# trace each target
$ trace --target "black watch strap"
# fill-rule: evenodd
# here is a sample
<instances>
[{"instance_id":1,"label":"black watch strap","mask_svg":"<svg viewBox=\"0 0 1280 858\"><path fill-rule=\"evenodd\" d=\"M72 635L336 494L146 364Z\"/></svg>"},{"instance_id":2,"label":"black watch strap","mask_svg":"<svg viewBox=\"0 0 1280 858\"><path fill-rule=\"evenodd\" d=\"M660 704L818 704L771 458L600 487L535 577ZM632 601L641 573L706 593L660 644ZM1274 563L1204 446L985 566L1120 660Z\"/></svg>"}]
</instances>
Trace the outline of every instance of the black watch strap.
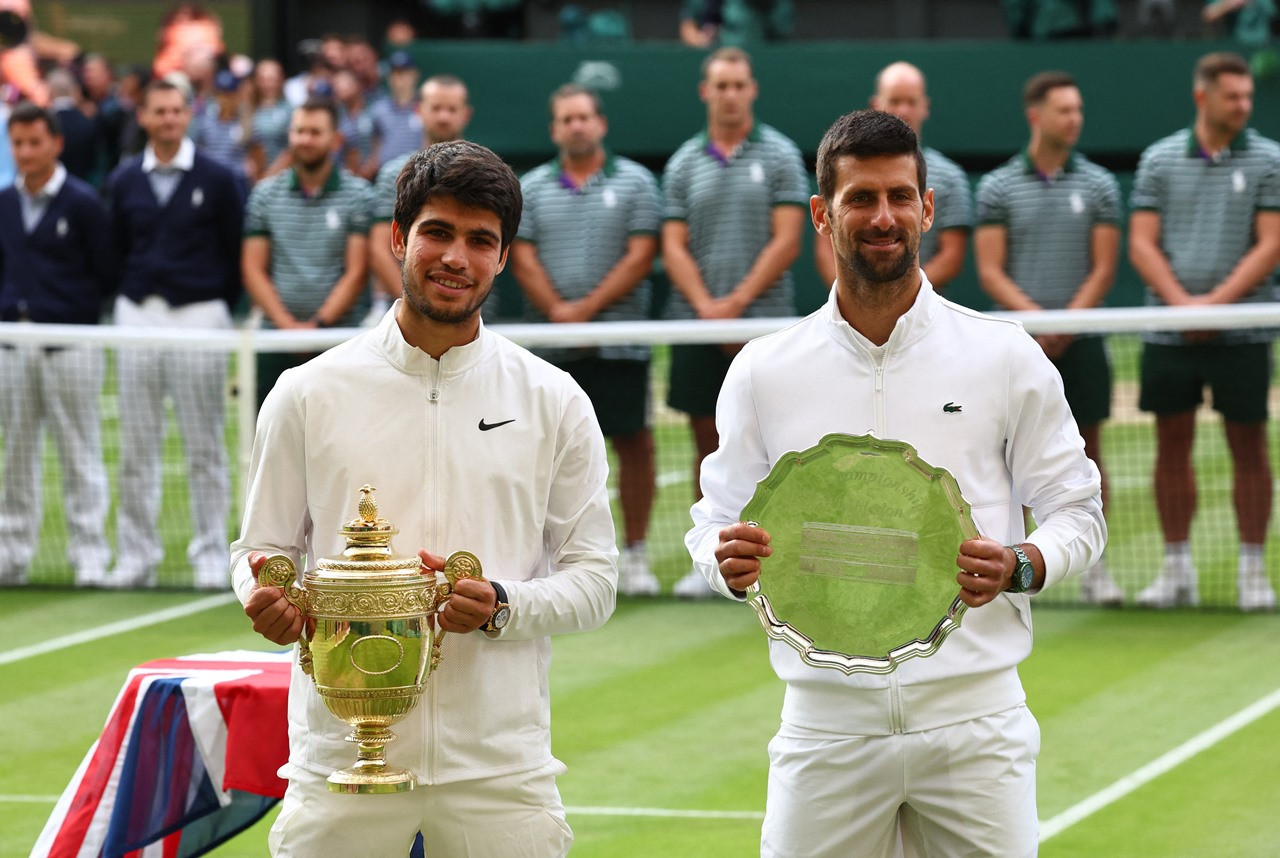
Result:
<instances>
[{"instance_id":1,"label":"black watch strap","mask_svg":"<svg viewBox=\"0 0 1280 858\"><path fill-rule=\"evenodd\" d=\"M507 595L504 587L498 582L490 580L488 582L494 589L496 598L494 611L488 620L482 628L484 632L495 633L505 627L510 617L510 609Z\"/></svg>"}]
</instances>

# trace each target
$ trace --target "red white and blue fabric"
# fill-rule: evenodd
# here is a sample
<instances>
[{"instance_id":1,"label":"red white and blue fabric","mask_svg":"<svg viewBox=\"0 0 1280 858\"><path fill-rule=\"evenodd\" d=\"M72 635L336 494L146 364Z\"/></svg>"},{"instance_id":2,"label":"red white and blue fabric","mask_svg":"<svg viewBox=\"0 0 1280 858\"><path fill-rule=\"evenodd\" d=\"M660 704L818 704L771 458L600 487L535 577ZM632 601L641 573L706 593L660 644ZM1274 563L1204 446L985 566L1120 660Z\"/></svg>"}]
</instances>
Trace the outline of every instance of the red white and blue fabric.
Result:
<instances>
[{"instance_id":1,"label":"red white and blue fabric","mask_svg":"<svg viewBox=\"0 0 1280 858\"><path fill-rule=\"evenodd\" d=\"M283 796L287 783L275 773L287 760L287 704L291 654L236 651L147 662L131 671L112 709L100 737L87 754L57 804L33 850L32 858L189 858L203 854L260 819Z\"/></svg>"}]
</instances>

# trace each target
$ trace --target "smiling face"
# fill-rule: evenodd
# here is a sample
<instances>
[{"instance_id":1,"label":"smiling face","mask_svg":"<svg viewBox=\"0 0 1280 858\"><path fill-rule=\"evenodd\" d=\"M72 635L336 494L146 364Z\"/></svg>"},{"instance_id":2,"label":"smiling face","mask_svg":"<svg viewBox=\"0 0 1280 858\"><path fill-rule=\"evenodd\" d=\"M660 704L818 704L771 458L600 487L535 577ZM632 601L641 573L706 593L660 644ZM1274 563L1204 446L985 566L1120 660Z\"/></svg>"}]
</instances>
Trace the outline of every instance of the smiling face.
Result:
<instances>
[{"instance_id":1,"label":"smiling face","mask_svg":"<svg viewBox=\"0 0 1280 858\"><path fill-rule=\"evenodd\" d=\"M406 234L397 222L392 224L392 245L395 256L402 261L402 279L405 309L415 317L415 323L457 327L461 342L466 342L478 327L480 309L492 289L494 279L503 269L507 255L501 244L502 224L498 214L483 208L465 206L452 197L428 198Z\"/></svg>"},{"instance_id":2,"label":"smiling face","mask_svg":"<svg viewBox=\"0 0 1280 858\"><path fill-rule=\"evenodd\" d=\"M862 158L842 156L835 163L835 185L830 204L821 197L813 197L814 222L821 233L830 234L840 280L858 288L904 281L917 269L920 235L932 225L933 201L931 190L922 194L919 186L916 160L911 154Z\"/></svg>"}]
</instances>

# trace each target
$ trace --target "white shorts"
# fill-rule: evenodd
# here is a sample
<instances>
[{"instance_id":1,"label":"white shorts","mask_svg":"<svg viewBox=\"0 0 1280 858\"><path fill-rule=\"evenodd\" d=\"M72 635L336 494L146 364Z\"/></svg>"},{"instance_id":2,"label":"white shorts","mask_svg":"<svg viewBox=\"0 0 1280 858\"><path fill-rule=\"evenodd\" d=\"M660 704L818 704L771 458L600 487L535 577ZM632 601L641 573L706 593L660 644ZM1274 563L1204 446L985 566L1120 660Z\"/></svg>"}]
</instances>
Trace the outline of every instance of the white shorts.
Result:
<instances>
[{"instance_id":1,"label":"white shorts","mask_svg":"<svg viewBox=\"0 0 1280 858\"><path fill-rule=\"evenodd\" d=\"M933 730L883 736L843 736L798 728L784 723L769 745L770 767L761 854L770 858L942 856L1000 856L1006 858L1035 855L1039 846L1035 788L1040 736L1038 723L1024 705L995 714Z\"/></svg>"},{"instance_id":2,"label":"white shorts","mask_svg":"<svg viewBox=\"0 0 1280 858\"><path fill-rule=\"evenodd\" d=\"M362 858L408 858L416 833L423 833L426 858L564 858L573 840L554 778L565 771L563 764L556 760L539 770L492 778L418 787L412 791L393 794L353 795L329 792L324 776L293 766L285 766L289 782L280 813L270 831L268 841L271 854L280 858L316 858L322 856L358 856Z\"/></svg>"}]
</instances>

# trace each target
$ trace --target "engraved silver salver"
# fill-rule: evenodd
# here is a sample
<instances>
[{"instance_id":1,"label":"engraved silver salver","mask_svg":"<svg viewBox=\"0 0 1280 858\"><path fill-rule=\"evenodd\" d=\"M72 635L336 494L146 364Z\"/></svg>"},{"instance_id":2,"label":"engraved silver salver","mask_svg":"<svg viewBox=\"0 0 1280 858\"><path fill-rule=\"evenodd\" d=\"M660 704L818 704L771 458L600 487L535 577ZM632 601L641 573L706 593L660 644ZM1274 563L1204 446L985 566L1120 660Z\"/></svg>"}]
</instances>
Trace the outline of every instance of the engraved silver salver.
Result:
<instances>
[{"instance_id":1,"label":"engraved silver salver","mask_svg":"<svg viewBox=\"0 0 1280 858\"><path fill-rule=\"evenodd\" d=\"M966 606L959 600L956 559L961 542L979 535L968 505L950 473L924 462L909 443L833 433L808 450L784 455L759 486L740 516L770 532L773 555L763 560L761 577L748 596L769 636L792 645L809 665L852 673L890 673L905 659L933 655L960 623Z\"/></svg>"}]
</instances>

